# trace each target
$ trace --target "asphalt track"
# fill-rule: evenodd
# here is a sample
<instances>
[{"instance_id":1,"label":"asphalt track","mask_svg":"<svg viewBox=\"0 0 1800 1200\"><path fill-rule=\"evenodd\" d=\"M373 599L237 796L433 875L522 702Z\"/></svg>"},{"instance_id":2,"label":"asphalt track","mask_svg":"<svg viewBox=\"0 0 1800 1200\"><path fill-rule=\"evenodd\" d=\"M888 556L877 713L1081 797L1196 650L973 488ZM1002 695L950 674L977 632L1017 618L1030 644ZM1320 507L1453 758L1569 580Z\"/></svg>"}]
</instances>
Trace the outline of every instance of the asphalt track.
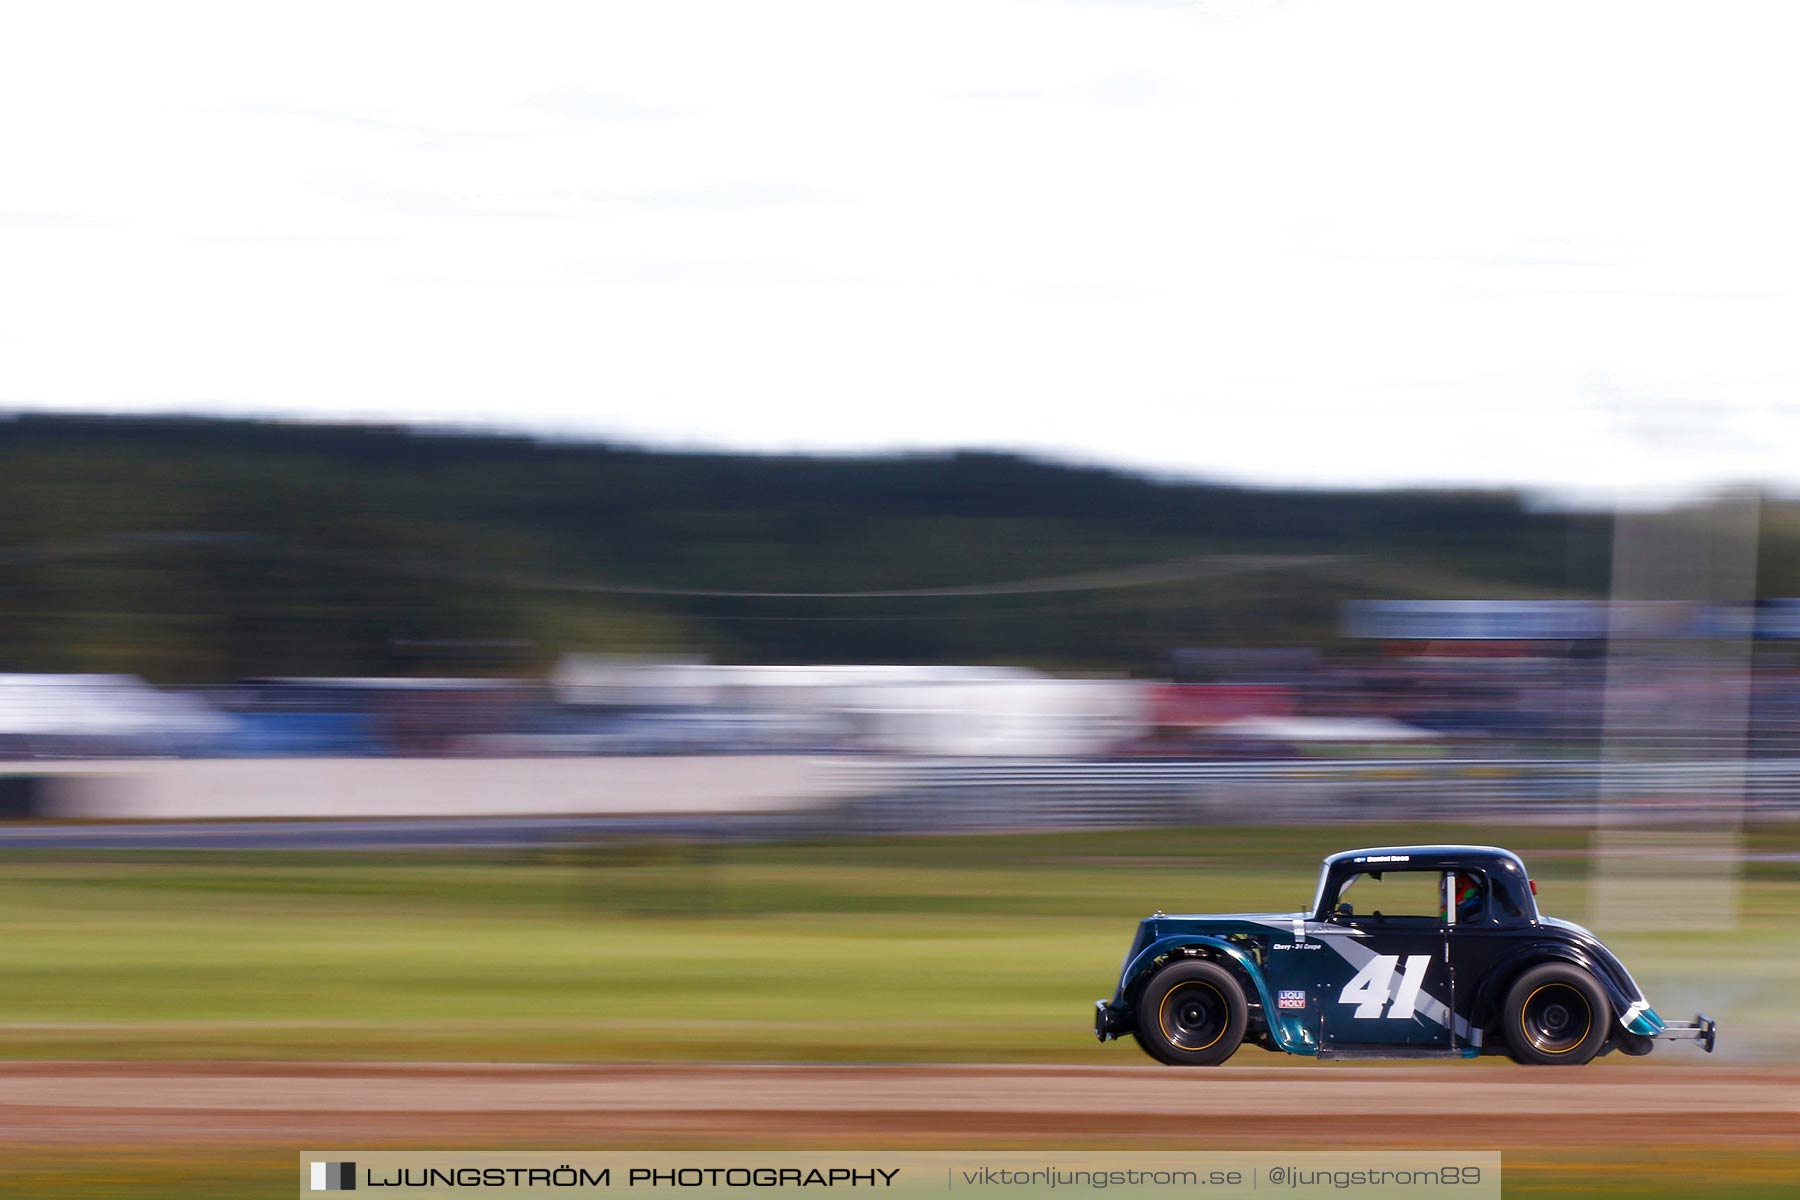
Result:
<instances>
[{"instance_id":1,"label":"asphalt track","mask_svg":"<svg viewBox=\"0 0 1800 1200\"><path fill-rule=\"evenodd\" d=\"M101 850L162 849L255 849L326 850L435 849L465 847L525 847L645 835L720 838L768 839L796 833L801 819L792 814L728 814L713 816L676 815L665 817L512 817L337 820L293 820L112 823L0 823L0 849L51 848Z\"/></svg>"},{"instance_id":2,"label":"asphalt track","mask_svg":"<svg viewBox=\"0 0 1800 1200\"><path fill-rule=\"evenodd\" d=\"M237 1141L310 1145L532 1145L945 1146L1178 1144L1187 1147L1339 1146L1498 1149L1696 1145L1789 1148L1800 1136L1800 1068L1758 1070L1609 1060L1579 1069L1525 1068L1499 1062L1388 1066L1325 1064L1183 1070L1151 1066L500 1064L442 1063L123 1063L13 1062L0 1064L0 1144L44 1147Z\"/></svg>"}]
</instances>

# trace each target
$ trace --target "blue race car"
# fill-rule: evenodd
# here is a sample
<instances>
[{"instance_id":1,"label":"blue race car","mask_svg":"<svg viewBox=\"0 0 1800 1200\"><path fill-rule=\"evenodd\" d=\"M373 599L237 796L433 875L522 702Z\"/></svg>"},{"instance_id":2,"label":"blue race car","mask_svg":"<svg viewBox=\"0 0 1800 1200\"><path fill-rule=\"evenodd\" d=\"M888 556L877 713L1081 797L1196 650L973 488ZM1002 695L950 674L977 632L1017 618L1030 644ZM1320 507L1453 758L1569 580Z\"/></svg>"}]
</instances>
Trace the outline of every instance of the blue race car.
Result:
<instances>
[{"instance_id":1,"label":"blue race car","mask_svg":"<svg viewBox=\"0 0 1800 1200\"><path fill-rule=\"evenodd\" d=\"M1130 1033L1151 1057L1172 1065L1215 1065L1228 1059L1245 1040L1272 1051L1326 1058L1464 1057L1505 1053L1522 1063L1576 1066L1615 1049L1630 1055L1648 1055L1657 1040L1691 1040L1713 1052L1717 1024L1702 1013L1689 1023L1661 1019L1618 959L1586 928L1538 914L1535 886L1517 855L1495 847L1436 845L1350 850L1325 858L1312 910L1287 914L1153 915L1140 924L1111 1000L1098 1001L1095 1028L1101 1042Z\"/></svg>"}]
</instances>

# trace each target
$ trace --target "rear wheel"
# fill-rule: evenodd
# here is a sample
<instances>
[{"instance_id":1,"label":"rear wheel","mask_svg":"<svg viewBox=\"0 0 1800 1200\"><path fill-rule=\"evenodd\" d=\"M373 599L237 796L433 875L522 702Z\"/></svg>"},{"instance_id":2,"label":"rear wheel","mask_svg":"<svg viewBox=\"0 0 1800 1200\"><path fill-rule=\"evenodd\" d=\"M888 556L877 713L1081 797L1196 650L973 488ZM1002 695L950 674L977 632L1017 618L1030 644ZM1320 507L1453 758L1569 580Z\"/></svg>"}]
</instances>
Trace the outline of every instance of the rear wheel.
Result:
<instances>
[{"instance_id":1,"label":"rear wheel","mask_svg":"<svg viewBox=\"0 0 1800 1200\"><path fill-rule=\"evenodd\" d=\"M1228 970L1212 962L1189 960L1175 962L1163 968L1147 983L1137 1006L1136 1037L1146 1052L1160 1061L1174 1065L1214 1065L1228 1059L1240 1045L1247 1025L1248 1007L1240 985Z\"/></svg>"},{"instance_id":2,"label":"rear wheel","mask_svg":"<svg viewBox=\"0 0 1800 1200\"><path fill-rule=\"evenodd\" d=\"M1508 991L1503 1014L1503 1025L1511 1054L1518 1062L1539 1065L1581 1065L1591 1060L1606 1043L1611 1021L1610 1005L1602 988L1590 973L1569 963L1547 963L1524 972Z\"/></svg>"}]
</instances>

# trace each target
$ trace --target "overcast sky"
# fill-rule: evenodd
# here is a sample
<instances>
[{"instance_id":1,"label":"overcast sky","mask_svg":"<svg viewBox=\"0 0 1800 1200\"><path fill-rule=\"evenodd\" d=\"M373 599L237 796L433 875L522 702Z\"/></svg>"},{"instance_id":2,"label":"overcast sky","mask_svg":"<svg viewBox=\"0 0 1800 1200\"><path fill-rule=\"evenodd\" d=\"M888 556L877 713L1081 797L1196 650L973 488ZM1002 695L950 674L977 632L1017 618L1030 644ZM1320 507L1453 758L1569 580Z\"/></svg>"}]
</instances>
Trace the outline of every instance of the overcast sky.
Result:
<instances>
[{"instance_id":1,"label":"overcast sky","mask_svg":"<svg viewBox=\"0 0 1800 1200\"><path fill-rule=\"evenodd\" d=\"M756 449L1012 448L1197 475L1302 483L1461 481L1588 490L1762 479L1800 486L1796 6L1785 3L1209 0L765 0L524 3L89 4L58 0L0 8L0 407L400 418Z\"/></svg>"}]
</instances>

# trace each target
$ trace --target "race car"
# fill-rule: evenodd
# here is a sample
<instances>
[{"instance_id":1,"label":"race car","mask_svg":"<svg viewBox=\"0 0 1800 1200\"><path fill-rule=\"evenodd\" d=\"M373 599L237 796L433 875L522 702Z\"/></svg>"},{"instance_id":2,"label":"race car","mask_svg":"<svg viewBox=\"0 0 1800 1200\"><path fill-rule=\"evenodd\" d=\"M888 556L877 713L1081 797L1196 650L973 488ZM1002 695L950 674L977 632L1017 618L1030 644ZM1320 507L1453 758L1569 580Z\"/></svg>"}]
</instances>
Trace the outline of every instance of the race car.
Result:
<instances>
[{"instance_id":1,"label":"race car","mask_svg":"<svg viewBox=\"0 0 1800 1200\"><path fill-rule=\"evenodd\" d=\"M1538 914L1535 885L1518 856L1504 849L1469 844L1352 849L1325 858L1311 911L1285 914L1167 915L1159 911L1140 923L1111 1000L1096 1001L1095 1032L1102 1042L1131 1033L1150 1056L1169 1065L1214 1065L1227 1060L1245 1040L1268 1050L1322 1058L1472 1057L1504 1053L1526 1064L1577 1065L1614 1050L1630 1055L1649 1054L1658 1040L1698 1042L1710 1054L1716 1046L1716 1022L1702 1013L1691 1022L1663 1020L1619 961L1587 928Z\"/></svg>"}]
</instances>

